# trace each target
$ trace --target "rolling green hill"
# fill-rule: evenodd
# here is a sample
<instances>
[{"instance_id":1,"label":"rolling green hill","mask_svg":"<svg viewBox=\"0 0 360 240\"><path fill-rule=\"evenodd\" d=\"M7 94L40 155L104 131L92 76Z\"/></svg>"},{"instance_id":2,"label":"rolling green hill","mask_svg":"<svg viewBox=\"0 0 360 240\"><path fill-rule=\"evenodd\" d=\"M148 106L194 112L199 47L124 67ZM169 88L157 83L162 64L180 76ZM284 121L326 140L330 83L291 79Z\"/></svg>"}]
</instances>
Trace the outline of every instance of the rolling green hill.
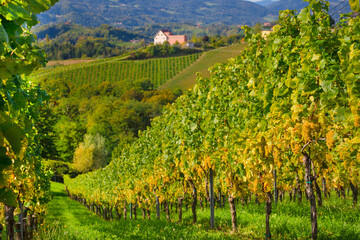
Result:
<instances>
[{"instance_id":1,"label":"rolling green hill","mask_svg":"<svg viewBox=\"0 0 360 240\"><path fill-rule=\"evenodd\" d=\"M201 76L206 77L210 76L209 68L217 63L225 62L230 58L235 57L239 55L246 45L244 44L237 44L212 50L205 53L195 62L190 66L178 74L161 86L161 88L166 88L175 89L179 88L185 90L191 88L195 83L196 77L196 73L199 72Z\"/></svg>"},{"instance_id":2,"label":"rolling green hill","mask_svg":"<svg viewBox=\"0 0 360 240\"><path fill-rule=\"evenodd\" d=\"M244 48L246 44L237 44L208 51L204 53L199 53L177 57L149 59L147 60L123 60L123 57L110 58L88 62L82 62L74 64L59 66L51 66L39 70L30 76L34 79L62 79L71 82L76 85L88 84L93 86L105 81L112 82L126 82L144 79L149 79L157 87L164 89L178 89L187 90L195 84L196 74L198 71L202 76L207 77L211 76L208 69L217 63L225 62L229 59L238 56Z\"/></svg>"},{"instance_id":3,"label":"rolling green hill","mask_svg":"<svg viewBox=\"0 0 360 240\"><path fill-rule=\"evenodd\" d=\"M70 65L57 67L47 68L42 69L32 74L32 78L40 80L45 78L54 79L62 79L71 82L76 85L80 85L84 84L95 85L105 81L112 82L125 82L144 79L149 79L153 83L155 87L164 84L167 80L172 78L200 57L201 53L199 53L177 57L151 59L147 60L139 60L135 61L129 60L124 60L120 57L100 60L89 62Z\"/></svg>"}]
</instances>

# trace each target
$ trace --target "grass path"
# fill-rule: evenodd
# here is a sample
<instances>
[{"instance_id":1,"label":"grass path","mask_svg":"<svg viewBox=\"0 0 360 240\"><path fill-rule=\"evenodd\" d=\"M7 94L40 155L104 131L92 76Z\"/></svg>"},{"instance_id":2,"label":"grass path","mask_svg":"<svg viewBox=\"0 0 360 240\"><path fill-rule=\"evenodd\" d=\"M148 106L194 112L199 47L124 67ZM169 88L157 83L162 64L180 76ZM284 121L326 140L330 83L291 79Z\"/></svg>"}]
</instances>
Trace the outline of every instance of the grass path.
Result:
<instances>
[{"instance_id":1,"label":"grass path","mask_svg":"<svg viewBox=\"0 0 360 240\"><path fill-rule=\"evenodd\" d=\"M95 239L169 239L234 239L235 236L227 236L221 231L209 231L204 225L204 223L194 226L190 224L178 224L174 222L169 223L164 219L160 219L142 220L142 215L140 210L138 210L138 220L122 220L106 221L91 212L85 207L79 203L70 199L66 194L63 184L53 182L51 186L52 190L53 198L49 205L44 228L48 228L43 235L49 236L49 239L81 239L86 239L90 240ZM185 221L191 221L190 214ZM60 234L55 238L54 234ZM41 240L45 238L39 237Z\"/></svg>"},{"instance_id":2,"label":"grass path","mask_svg":"<svg viewBox=\"0 0 360 240\"><path fill-rule=\"evenodd\" d=\"M184 211L184 221L180 224L176 224L177 218L175 211L172 216L173 222L166 221L164 212L160 220L156 219L152 212L152 220L142 220L142 212L138 209L138 220L123 220L105 221L89 211L79 203L68 198L65 192L63 184L51 183L53 198L49 204L44 226L38 235L37 239L49 239L53 240L68 239L94 240L101 239L264 239L265 217L264 204L256 205L252 203L245 206L237 205L237 217L239 228L239 234L230 234L230 213L227 203L226 207L215 211L216 230L209 230L208 225L209 210L198 210L198 224L191 225L192 218L191 211ZM325 202L324 206L318 209L319 217L319 239L342 239L351 240L360 239L360 207L352 208L350 199L345 200L337 198L333 192L331 199ZM305 199L302 204L291 202L288 199L277 205L273 204L271 219L271 228L273 239L309 239L310 227L310 220L308 203Z\"/></svg>"}]
</instances>

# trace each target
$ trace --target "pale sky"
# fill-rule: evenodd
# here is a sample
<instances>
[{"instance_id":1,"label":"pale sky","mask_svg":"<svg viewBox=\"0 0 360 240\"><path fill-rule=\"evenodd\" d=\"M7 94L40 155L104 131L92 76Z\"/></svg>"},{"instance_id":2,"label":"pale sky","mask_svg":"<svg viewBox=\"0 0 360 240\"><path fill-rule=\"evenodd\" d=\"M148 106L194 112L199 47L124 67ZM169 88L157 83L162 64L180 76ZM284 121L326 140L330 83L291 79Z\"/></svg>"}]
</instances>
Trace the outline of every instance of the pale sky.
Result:
<instances>
[{"instance_id":1,"label":"pale sky","mask_svg":"<svg viewBox=\"0 0 360 240\"><path fill-rule=\"evenodd\" d=\"M248 0L246 1L256 2L263 1L261 0ZM271 0L274 1L280 1L278 0Z\"/></svg>"}]
</instances>

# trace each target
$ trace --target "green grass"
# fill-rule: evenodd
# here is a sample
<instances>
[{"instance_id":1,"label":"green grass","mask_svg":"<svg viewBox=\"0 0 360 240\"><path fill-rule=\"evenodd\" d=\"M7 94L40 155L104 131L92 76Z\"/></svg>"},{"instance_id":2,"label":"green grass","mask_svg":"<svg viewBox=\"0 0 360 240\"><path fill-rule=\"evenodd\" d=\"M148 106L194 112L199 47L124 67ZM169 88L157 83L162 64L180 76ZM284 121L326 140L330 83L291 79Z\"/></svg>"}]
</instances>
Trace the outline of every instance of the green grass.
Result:
<instances>
[{"instance_id":1,"label":"green grass","mask_svg":"<svg viewBox=\"0 0 360 240\"><path fill-rule=\"evenodd\" d=\"M224 63L229 59L237 56L241 54L241 51L245 48L246 44L238 44L229 46L215 49L207 52L202 55L198 60L178 74L161 86L161 88L166 88L175 89L179 88L184 90L188 90L190 88L195 84L196 78L196 72L200 73L201 76L206 77L210 77L209 68L217 63Z\"/></svg>"},{"instance_id":2,"label":"green grass","mask_svg":"<svg viewBox=\"0 0 360 240\"><path fill-rule=\"evenodd\" d=\"M79 203L68 198L64 190L64 184L52 183L53 200L49 203L47 215L45 222L38 234L36 239L154 239L263 239L265 231L265 215L264 204L258 205L251 203L245 206L237 205L237 218L239 226L238 234L230 234L231 229L230 212L227 203L225 208L216 208L215 213L216 230L210 230L208 226L209 210L198 210L198 224L192 225L192 219L191 210L184 211L184 221L180 224L176 223L177 217L175 211L172 215L173 222L167 222L163 212L160 220L156 220L153 212L150 220L141 220L142 213L138 209L138 220L123 220L105 221L89 211ZM344 200L337 198L333 192L331 199L326 200L323 207L318 208L319 218L319 239L345 239L350 240L360 239L360 209L351 207L351 199ZM273 239L309 239L311 228L308 202L304 201L300 204L286 200L273 206L270 223Z\"/></svg>"}]
</instances>

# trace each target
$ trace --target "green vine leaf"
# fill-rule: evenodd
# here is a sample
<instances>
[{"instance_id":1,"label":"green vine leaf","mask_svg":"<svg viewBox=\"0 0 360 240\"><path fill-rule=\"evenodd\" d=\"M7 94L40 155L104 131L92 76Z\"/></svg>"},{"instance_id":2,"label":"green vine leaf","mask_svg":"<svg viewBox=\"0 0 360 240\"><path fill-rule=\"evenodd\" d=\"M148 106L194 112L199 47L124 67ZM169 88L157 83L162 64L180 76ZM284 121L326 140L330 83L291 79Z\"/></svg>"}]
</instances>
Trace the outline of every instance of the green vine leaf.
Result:
<instances>
[{"instance_id":1,"label":"green vine leaf","mask_svg":"<svg viewBox=\"0 0 360 240\"><path fill-rule=\"evenodd\" d=\"M1 188L0 191L0 202L1 202L9 206L10 206L16 207L17 206L16 202L16 198L15 193L10 190L11 189L5 188Z\"/></svg>"},{"instance_id":2,"label":"green vine leaf","mask_svg":"<svg viewBox=\"0 0 360 240\"><path fill-rule=\"evenodd\" d=\"M360 11L360 7L359 0L349 0L350 7L352 11L357 12L359 12Z\"/></svg>"}]
</instances>

